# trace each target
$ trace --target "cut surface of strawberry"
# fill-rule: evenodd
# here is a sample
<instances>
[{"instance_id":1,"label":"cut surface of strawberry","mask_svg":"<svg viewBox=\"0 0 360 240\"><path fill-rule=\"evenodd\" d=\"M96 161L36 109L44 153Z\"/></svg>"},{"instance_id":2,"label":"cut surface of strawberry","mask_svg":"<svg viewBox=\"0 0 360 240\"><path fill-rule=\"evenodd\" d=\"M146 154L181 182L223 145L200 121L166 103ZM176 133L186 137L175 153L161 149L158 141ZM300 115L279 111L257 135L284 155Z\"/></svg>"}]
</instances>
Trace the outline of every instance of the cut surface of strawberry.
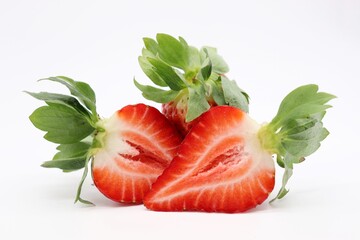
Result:
<instances>
[{"instance_id":1,"label":"cut surface of strawberry","mask_svg":"<svg viewBox=\"0 0 360 240\"><path fill-rule=\"evenodd\" d=\"M260 126L239 109L232 107L219 106L211 109L200 117L199 121L188 134L179 148L178 154L169 167L158 179L144 201L146 207L153 210L168 211L199 210L211 212L242 212L252 208L264 201L273 189L275 180L275 169L271 154L263 149L255 134Z\"/></svg>"},{"instance_id":2,"label":"cut surface of strawberry","mask_svg":"<svg viewBox=\"0 0 360 240\"><path fill-rule=\"evenodd\" d=\"M141 203L144 195L148 192L152 184L168 165L175 155L177 147L181 140L174 132L174 128L169 123L167 119L155 108L142 104L129 105L116 112L111 118L104 120L99 123L100 128L104 129L104 132L100 132L96 138L103 143L101 147L95 151L92 164L92 174L95 185L103 194L114 201L125 202Z\"/></svg>"},{"instance_id":3,"label":"cut surface of strawberry","mask_svg":"<svg viewBox=\"0 0 360 240\"><path fill-rule=\"evenodd\" d=\"M169 164L176 153L177 148L183 139L169 120L156 108L142 104L128 105L114 113L110 118L100 119L96 111L95 98L95 93L87 83L75 81L66 77L59 76L45 79L63 84L70 90L71 95L42 92L38 93L28 93L37 99L45 101L47 105L37 109L31 114L30 119L34 126L46 132L45 137L48 141L59 144L58 148L59 152L55 154L52 160L44 162L41 166L51 168L58 168L66 172L84 169L83 176L80 182L75 201L86 203L91 203L81 198L81 189L88 172L88 165L91 161L91 172L95 186L107 197L117 202L134 203L141 203L145 194L149 191L151 185Z\"/></svg>"}]
</instances>

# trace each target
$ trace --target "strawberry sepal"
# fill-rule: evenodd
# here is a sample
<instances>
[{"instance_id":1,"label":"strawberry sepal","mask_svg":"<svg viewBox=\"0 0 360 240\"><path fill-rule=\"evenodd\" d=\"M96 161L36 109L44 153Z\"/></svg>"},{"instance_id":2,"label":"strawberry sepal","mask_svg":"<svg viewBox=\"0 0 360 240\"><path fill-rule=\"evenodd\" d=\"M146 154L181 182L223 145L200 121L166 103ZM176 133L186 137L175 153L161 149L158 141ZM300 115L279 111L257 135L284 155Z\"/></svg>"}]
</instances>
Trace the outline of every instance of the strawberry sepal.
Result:
<instances>
[{"instance_id":1,"label":"strawberry sepal","mask_svg":"<svg viewBox=\"0 0 360 240\"><path fill-rule=\"evenodd\" d=\"M318 92L318 86L313 84L300 86L288 94L281 103L277 114L273 120L268 124L262 126L258 133L258 137L263 148L269 152L276 155L277 162L279 166L284 168L284 172L282 182L282 186L278 194L272 201L283 198L288 192L286 186L293 172L293 165L299 163L319 149L321 143L329 134L328 130L324 127L322 121L327 109L332 106L325 104L336 96L322 92Z\"/></svg>"},{"instance_id":2,"label":"strawberry sepal","mask_svg":"<svg viewBox=\"0 0 360 240\"><path fill-rule=\"evenodd\" d=\"M153 83L161 88L143 85L134 80L135 85L146 99L165 104L176 102L172 105L177 106L176 99L184 99L184 93L186 103L184 109L178 109L187 124L205 112L213 105L227 105L236 107L248 113L248 106L249 102L248 95L238 87L235 81L230 81L225 75L229 70L228 66L221 56L217 52L216 48L206 47L199 49L188 45L186 41L182 38L177 39L169 35L160 33L156 35L156 39L147 38L143 38L145 47L142 51L142 56L138 57L141 68ZM166 87L170 88L167 91Z\"/></svg>"},{"instance_id":3,"label":"strawberry sepal","mask_svg":"<svg viewBox=\"0 0 360 240\"><path fill-rule=\"evenodd\" d=\"M92 157L93 156L87 156L84 165L84 169L83 174L78 187L74 203L77 203L78 201L84 204L94 205L93 203L89 201L82 198L81 197L81 193L83 184L87 176L88 172L88 164Z\"/></svg>"},{"instance_id":4,"label":"strawberry sepal","mask_svg":"<svg viewBox=\"0 0 360 240\"><path fill-rule=\"evenodd\" d=\"M139 83L134 79L134 85L141 91L144 98L158 103L166 103L172 101L179 93L179 91L169 90L165 90L158 88L146 85L143 85Z\"/></svg>"},{"instance_id":5,"label":"strawberry sepal","mask_svg":"<svg viewBox=\"0 0 360 240\"><path fill-rule=\"evenodd\" d=\"M83 175L78 188L75 202L79 201L83 203L91 204L92 203L80 197L82 185L87 175L88 169L88 164L91 159L94 145L94 136L101 130L96 126L99 119L96 109L96 99L95 94L91 87L86 83L76 81L67 77L61 76L56 77L52 77L40 80L47 80L59 83L67 87L70 91L70 95L66 95L54 93L42 92L38 93L26 92L33 97L46 103L46 105L38 108L29 116L30 120L36 128L46 132L44 138L51 142L59 144L57 148L58 152L54 156L52 160L44 162L41 166L47 168L58 168L65 172L69 172L84 169Z\"/></svg>"}]
</instances>

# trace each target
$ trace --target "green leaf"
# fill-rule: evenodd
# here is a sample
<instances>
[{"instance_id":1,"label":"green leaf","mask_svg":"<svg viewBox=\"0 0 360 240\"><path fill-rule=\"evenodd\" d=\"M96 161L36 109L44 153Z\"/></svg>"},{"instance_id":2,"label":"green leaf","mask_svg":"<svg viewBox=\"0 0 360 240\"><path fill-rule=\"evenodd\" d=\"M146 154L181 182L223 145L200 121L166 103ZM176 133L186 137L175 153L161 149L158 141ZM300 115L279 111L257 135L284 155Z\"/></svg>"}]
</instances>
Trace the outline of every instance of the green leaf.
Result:
<instances>
[{"instance_id":1,"label":"green leaf","mask_svg":"<svg viewBox=\"0 0 360 240\"><path fill-rule=\"evenodd\" d=\"M179 41L184 47L188 47L188 43L186 41L183 37L179 36Z\"/></svg>"},{"instance_id":2,"label":"green leaf","mask_svg":"<svg viewBox=\"0 0 360 240\"><path fill-rule=\"evenodd\" d=\"M86 142L76 142L78 143L70 144L62 144L57 147L57 149L59 152L54 155L53 160L66 159L70 158L83 157L87 155L91 146L91 144Z\"/></svg>"},{"instance_id":3,"label":"green leaf","mask_svg":"<svg viewBox=\"0 0 360 240\"><path fill-rule=\"evenodd\" d=\"M82 156L80 157L69 158L59 159L53 160L44 162L41 166L47 168L57 168L61 169L66 172L68 172L78 170L84 168L86 160L86 157Z\"/></svg>"},{"instance_id":4,"label":"green leaf","mask_svg":"<svg viewBox=\"0 0 360 240\"><path fill-rule=\"evenodd\" d=\"M50 105L41 107L37 109L33 112L29 118L35 127L39 129L47 132L44 137L49 141L56 143L65 144L74 143L78 142L91 134L95 129L90 125L85 117L72 108L62 104L52 103L47 103Z\"/></svg>"},{"instance_id":5,"label":"green leaf","mask_svg":"<svg viewBox=\"0 0 360 240\"><path fill-rule=\"evenodd\" d=\"M143 71L149 78L152 82L158 86L164 87L168 86L166 82L159 76L154 68L147 59L146 57L140 56L138 59L139 64Z\"/></svg>"},{"instance_id":6,"label":"green leaf","mask_svg":"<svg viewBox=\"0 0 360 240\"><path fill-rule=\"evenodd\" d=\"M150 58L148 58L148 60L153 66L154 71L157 73L170 88L171 89L175 91L178 91L184 88L186 88L186 85L173 68L165 63L158 59Z\"/></svg>"},{"instance_id":7,"label":"green leaf","mask_svg":"<svg viewBox=\"0 0 360 240\"><path fill-rule=\"evenodd\" d=\"M280 105L278 112L276 116L272 121L272 124L276 124L280 125L289 119L299 118L303 118L305 116L324 111L331 106L325 104L336 96L326 93L318 92L318 86L314 84L309 84L297 88L291 92L285 97Z\"/></svg>"},{"instance_id":8,"label":"green leaf","mask_svg":"<svg viewBox=\"0 0 360 240\"><path fill-rule=\"evenodd\" d=\"M143 38L143 41L146 48L148 50L155 56L157 55L158 51L158 46L157 42L153 39L149 38Z\"/></svg>"},{"instance_id":9,"label":"green leaf","mask_svg":"<svg viewBox=\"0 0 360 240\"><path fill-rule=\"evenodd\" d=\"M281 156L279 155L277 155L276 158L276 160L278 164L281 168L285 168L285 164Z\"/></svg>"},{"instance_id":10,"label":"green leaf","mask_svg":"<svg viewBox=\"0 0 360 240\"><path fill-rule=\"evenodd\" d=\"M332 95L327 93L319 92L318 91L318 86L314 84L310 84L308 85L300 86L288 94L283 100L279 108L278 114L285 113L293 110L293 109L305 104L315 104L320 105L324 104L334 98L335 96Z\"/></svg>"},{"instance_id":11,"label":"green leaf","mask_svg":"<svg viewBox=\"0 0 360 240\"><path fill-rule=\"evenodd\" d=\"M213 99L217 105L221 106L222 105L227 105L226 101L225 103L225 98L222 87L221 78L220 76L215 73L212 73L208 80L207 79L206 84L210 86L211 92L210 90L210 95Z\"/></svg>"},{"instance_id":12,"label":"green leaf","mask_svg":"<svg viewBox=\"0 0 360 240\"><path fill-rule=\"evenodd\" d=\"M203 113L210 109L210 105L206 99L205 90L203 86L204 85L198 85L191 88L189 88L189 92L188 109L186 117L186 122L189 122L200 116Z\"/></svg>"},{"instance_id":13,"label":"green leaf","mask_svg":"<svg viewBox=\"0 0 360 240\"><path fill-rule=\"evenodd\" d=\"M158 44L158 52L161 59L165 62L171 66L173 66L184 70L185 72L188 68L189 64L189 52L188 47L186 43L182 38L181 42L175 38L169 35L165 34L157 34L156 37Z\"/></svg>"},{"instance_id":14,"label":"green leaf","mask_svg":"<svg viewBox=\"0 0 360 240\"><path fill-rule=\"evenodd\" d=\"M243 90L240 89L237 85L235 81L231 81L227 78L225 76L221 76L222 87L224 95L225 101L228 105L236 107L244 111L244 112L248 112L249 110L248 103L247 94L244 94Z\"/></svg>"},{"instance_id":15,"label":"green leaf","mask_svg":"<svg viewBox=\"0 0 360 240\"><path fill-rule=\"evenodd\" d=\"M317 122L321 121L321 119L317 119L310 117L304 117L306 118L290 119L286 123L281 130L282 131L286 133L288 135L296 134L300 132L305 131L310 128L314 126Z\"/></svg>"},{"instance_id":16,"label":"green leaf","mask_svg":"<svg viewBox=\"0 0 360 240\"><path fill-rule=\"evenodd\" d=\"M291 110L284 113L282 113L272 121L277 124L276 126L286 125L289 120L303 118L309 117L313 114L315 114L321 112L326 112L324 111L332 106L328 105L320 105L309 103L310 104L306 104L295 107Z\"/></svg>"},{"instance_id":17,"label":"green leaf","mask_svg":"<svg viewBox=\"0 0 360 240\"><path fill-rule=\"evenodd\" d=\"M51 77L41 80L48 80L60 83L64 85L70 90L71 94L79 99L93 114L93 116L97 116L96 107L96 99L95 94L93 90L87 83L75 81L73 79L63 76L59 76L55 77Z\"/></svg>"},{"instance_id":18,"label":"green leaf","mask_svg":"<svg viewBox=\"0 0 360 240\"><path fill-rule=\"evenodd\" d=\"M201 73L202 78L204 81L208 80L211 75L212 71L212 63L210 59L208 57L204 62L202 67L200 71Z\"/></svg>"},{"instance_id":19,"label":"green leaf","mask_svg":"<svg viewBox=\"0 0 360 240\"><path fill-rule=\"evenodd\" d=\"M87 117L90 117L90 113L82 106L76 98L67 95L52 93L45 92L35 93L25 91L25 93L26 93L39 100L42 100L46 102L53 103L63 104L65 105L73 108L80 113Z\"/></svg>"},{"instance_id":20,"label":"green leaf","mask_svg":"<svg viewBox=\"0 0 360 240\"><path fill-rule=\"evenodd\" d=\"M317 122L314 126L308 129L295 134L289 135L285 135L281 143L283 148L288 152L295 156L298 156L298 160L302 157L306 157L310 155L316 151L320 146L320 142L324 140L328 136L329 132L324 128L322 122Z\"/></svg>"},{"instance_id":21,"label":"green leaf","mask_svg":"<svg viewBox=\"0 0 360 240\"><path fill-rule=\"evenodd\" d=\"M203 63L207 57L210 58L210 59L212 63L213 71L219 74L224 74L228 72L229 70L229 68L227 64L221 56L217 54L217 49L212 47L203 47L200 52L202 61Z\"/></svg>"},{"instance_id":22,"label":"green leaf","mask_svg":"<svg viewBox=\"0 0 360 240\"><path fill-rule=\"evenodd\" d=\"M81 193L83 184L87 176L88 172L88 164L91 158L87 157L84 164L84 169L83 174L78 187L77 192L75 199L75 204L78 201L85 204L94 205L92 202L85 200L82 198L81 197Z\"/></svg>"},{"instance_id":23,"label":"green leaf","mask_svg":"<svg viewBox=\"0 0 360 240\"><path fill-rule=\"evenodd\" d=\"M277 196L272 201L284 197L288 192L286 185L293 172L293 165L301 162L317 150L320 146L320 144L329 134L328 130L323 125L322 120L327 110L330 106L325 104L336 96L326 93L318 92L318 86L313 84L298 87L288 94L281 103L277 114L271 122L260 129L258 135L262 146L270 152L277 155L277 161L280 166L284 168L284 172L282 186Z\"/></svg>"},{"instance_id":24,"label":"green leaf","mask_svg":"<svg viewBox=\"0 0 360 240\"><path fill-rule=\"evenodd\" d=\"M292 163L294 160L293 156L287 155L283 161L282 159L282 163L284 163L284 173L282 179L282 185L278 193L275 198L274 198L269 202L271 203L278 199L282 199L289 191L290 190L286 189L286 186L289 180L293 173L293 167Z\"/></svg>"},{"instance_id":25,"label":"green leaf","mask_svg":"<svg viewBox=\"0 0 360 240\"><path fill-rule=\"evenodd\" d=\"M140 55L146 59L149 57L153 58L157 58L158 54L154 54L149 50L145 48L142 49L142 55Z\"/></svg>"},{"instance_id":26,"label":"green leaf","mask_svg":"<svg viewBox=\"0 0 360 240\"><path fill-rule=\"evenodd\" d=\"M143 85L139 83L134 79L134 83L137 88L141 91L144 98L154 101L158 103L167 103L175 99L179 92L178 91L168 90L164 90L157 88L151 86Z\"/></svg>"},{"instance_id":27,"label":"green leaf","mask_svg":"<svg viewBox=\"0 0 360 240\"><path fill-rule=\"evenodd\" d=\"M192 71L196 72L202 65L200 53L198 49L194 47L190 46L188 46L189 55L189 59L188 70L186 71Z\"/></svg>"}]
</instances>

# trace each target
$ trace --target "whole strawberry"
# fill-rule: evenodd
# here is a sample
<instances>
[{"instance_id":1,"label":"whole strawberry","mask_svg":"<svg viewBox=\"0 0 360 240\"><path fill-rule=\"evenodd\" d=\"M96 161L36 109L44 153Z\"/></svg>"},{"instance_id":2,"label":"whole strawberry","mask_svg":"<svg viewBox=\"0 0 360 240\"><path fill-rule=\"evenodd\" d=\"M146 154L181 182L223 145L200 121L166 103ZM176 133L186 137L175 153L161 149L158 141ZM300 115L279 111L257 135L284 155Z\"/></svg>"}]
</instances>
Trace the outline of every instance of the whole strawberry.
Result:
<instances>
[{"instance_id":1,"label":"whole strawberry","mask_svg":"<svg viewBox=\"0 0 360 240\"><path fill-rule=\"evenodd\" d=\"M162 104L162 111L167 118L174 124L183 135L187 133L195 123L197 118L212 107L219 105L227 105L236 107L248 113L248 95L237 86L236 82L228 79L225 75L229 70L227 65L223 58L217 54L217 49L210 47L202 47L200 50L194 47L188 45L186 41L182 38L177 39L167 34L156 34L156 40L149 38L144 38L145 49L143 47L142 54L138 59L141 67L144 72L157 87L143 85L134 80L136 86L142 93L145 98Z\"/></svg>"}]
</instances>

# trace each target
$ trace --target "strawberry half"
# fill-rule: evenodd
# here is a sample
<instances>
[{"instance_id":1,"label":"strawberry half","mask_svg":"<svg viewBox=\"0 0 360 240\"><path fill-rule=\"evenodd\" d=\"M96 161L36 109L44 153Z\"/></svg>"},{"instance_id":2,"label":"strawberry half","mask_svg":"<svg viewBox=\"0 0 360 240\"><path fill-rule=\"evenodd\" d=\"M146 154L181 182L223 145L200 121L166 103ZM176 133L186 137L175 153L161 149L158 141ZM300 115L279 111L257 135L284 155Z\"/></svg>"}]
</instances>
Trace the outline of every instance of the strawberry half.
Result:
<instances>
[{"instance_id":1,"label":"strawberry half","mask_svg":"<svg viewBox=\"0 0 360 240\"><path fill-rule=\"evenodd\" d=\"M108 198L118 202L133 203L141 203L145 194L149 191L152 184L168 165L176 153L177 148L182 139L176 129L157 109L143 104L129 105L117 111L109 119L99 119L95 105L95 95L89 85L64 77L56 77L47 79L61 83L70 89L72 96L63 95L52 93L28 93L36 98L45 101L48 105L38 108L30 117L31 122L38 128L47 132L45 138L52 142L60 144L58 148L59 152L54 156L53 160L43 163L43 167L59 168L67 172L84 168L84 173L75 199L85 203L90 203L80 197L82 185L88 171L88 162L92 160L91 171L95 186Z\"/></svg>"},{"instance_id":2,"label":"strawberry half","mask_svg":"<svg viewBox=\"0 0 360 240\"><path fill-rule=\"evenodd\" d=\"M178 146L181 140L176 131L165 117L155 108L142 104L129 105L116 112L111 118L101 121L98 126L105 131L99 133L96 137L98 141L102 141L102 147L94 150L92 169L92 174L95 185L103 194L114 201L125 202L141 203L144 195L148 192L152 184L168 165L175 155Z\"/></svg>"},{"instance_id":3,"label":"strawberry half","mask_svg":"<svg viewBox=\"0 0 360 240\"><path fill-rule=\"evenodd\" d=\"M192 211L225 212L229 213L246 211L265 201L274 187L275 179L275 170L272 155L276 155L279 165L285 168L282 187L275 199L284 197L288 191L285 187L289 178L292 174L293 164L298 163L318 149L322 140L328 135L328 131L323 127L322 120L326 109L331 106L324 104L335 97L326 93L317 92L317 85L306 85L296 89L284 99L275 118L268 124L261 126L250 118L248 114L237 108L228 106L221 106L213 107L201 116L197 124L192 128L179 147L178 153L170 165L158 179L144 199L144 203L147 208L158 211L179 211L188 210Z\"/></svg>"},{"instance_id":4,"label":"strawberry half","mask_svg":"<svg viewBox=\"0 0 360 240\"><path fill-rule=\"evenodd\" d=\"M194 210L201 210L209 212L242 212L254 207L265 200L274 187L275 177L275 169L271 154L262 148L260 143L255 134L260 126L239 109L227 106L219 106L211 109L200 117L198 124L193 127L179 148L178 154L174 159L172 164L156 182L151 190L144 200L145 206L153 210L171 211Z\"/></svg>"},{"instance_id":5,"label":"strawberry half","mask_svg":"<svg viewBox=\"0 0 360 240\"><path fill-rule=\"evenodd\" d=\"M157 87L143 85L134 80L135 85L142 93L145 98L162 104L162 111L167 118L176 126L181 133L185 136L195 123L195 119L212 107L218 105L227 105L236 107L246 112L248 111L248 95L237 86L236 82L228 79L225 75L229 69L226 63L218 53L216 49L211 47L205 47L198 49L188 45L186 41L182 38L177 39L167 34L156 34L156 40L149 38L144 38L145 47L142 51L142 55L139 58L139 64L144 72Z\"/></svg>"}]
</instances>

